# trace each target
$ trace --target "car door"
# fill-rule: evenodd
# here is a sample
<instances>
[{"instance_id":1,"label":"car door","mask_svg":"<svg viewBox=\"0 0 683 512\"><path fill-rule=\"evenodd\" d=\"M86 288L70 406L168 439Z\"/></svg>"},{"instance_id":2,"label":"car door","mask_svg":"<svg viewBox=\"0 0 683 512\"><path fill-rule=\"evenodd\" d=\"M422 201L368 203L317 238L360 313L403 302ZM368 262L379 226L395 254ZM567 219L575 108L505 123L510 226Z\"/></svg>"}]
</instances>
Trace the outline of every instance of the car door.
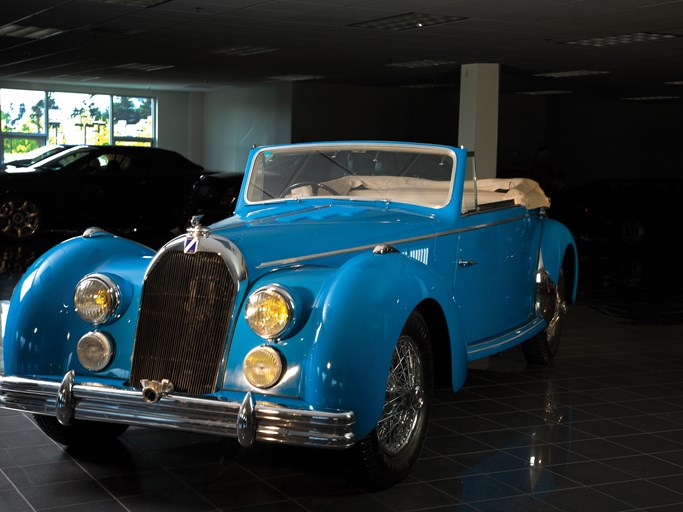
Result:
<instances>
[{"instance_id":1,"label":"car door","mask_svg":"<svg viewBox=\"0 0 683 512\"><path fill-rule=\"evenodd\" d=\"M503 335L526 323L533 313L533 280L536 258L531 249L534 238L532 221L524 207L508 207L500 209L462 214L457 255L454 290L463 321L464 336L468 345Z\"/></svg>"}]
</instances>

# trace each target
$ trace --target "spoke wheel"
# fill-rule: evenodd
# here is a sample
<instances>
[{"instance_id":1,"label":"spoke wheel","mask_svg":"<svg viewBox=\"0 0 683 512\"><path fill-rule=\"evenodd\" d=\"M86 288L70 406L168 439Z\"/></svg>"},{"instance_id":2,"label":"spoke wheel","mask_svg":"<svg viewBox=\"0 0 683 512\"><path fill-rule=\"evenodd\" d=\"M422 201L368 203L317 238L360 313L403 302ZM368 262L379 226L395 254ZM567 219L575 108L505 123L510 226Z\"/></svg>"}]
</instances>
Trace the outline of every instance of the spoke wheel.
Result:
<instances>
[{"instance_id":1,"label":"spoke wheel","mask_svg":"<svg viewBox=\"0 0 683 512\"><path fill-rule=\"evenodd\" d=\"M368 436L357 443L350 451L352 470L362 486L371 489L384 489L396 484L407 476L418 457L426 437L433 393L433 376L431 342L427 325L419 312L413 312L406 323L396 343L387 379L385 398L382 414L376 426Z\"/></svg>"},{"instance_id":2,"label":"spoke wheel","mask_svg":"<svg viewBox=\"0 0 683 512\"><path fill-rule=\"evenodd\" d=\"M406 336L400 336L395 349L387 384L385 404L382 416L377 426L377 434L380 445L387 454L395 455L408 444L424 404L424 389L421 358L418 348L412 339Z\"/></svg>"},{"instance_id":3,"label":"spoke wheel","mask_svg":"<svg viewBox=\"0 0 683 512\"><path fill-rule=\"evenodd\" d=\"M5 238L17 240L29 238L37 232L40 224L40 211L36 204L25 198L5 198L0 203L0 232Z\"/></svg>"}]
</instances>

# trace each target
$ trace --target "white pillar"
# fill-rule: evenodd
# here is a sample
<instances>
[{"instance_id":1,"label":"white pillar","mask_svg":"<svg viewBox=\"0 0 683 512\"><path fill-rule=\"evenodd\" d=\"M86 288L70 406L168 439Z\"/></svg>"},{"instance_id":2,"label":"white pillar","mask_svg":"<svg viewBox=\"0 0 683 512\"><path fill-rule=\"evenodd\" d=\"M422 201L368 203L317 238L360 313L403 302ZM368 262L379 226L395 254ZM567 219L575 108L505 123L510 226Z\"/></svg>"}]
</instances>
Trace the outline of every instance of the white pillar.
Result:
<instances>
[{"instance_id":1,"label":"white pillar","mask_svg":"<svg viewBox=\"0 0 683 512\"><path fill-rule=\"evenodd\" d=\"M494 63L462 64L461 69L458 144L475 153L477 178L492 178L496 176L498 133L499 79L499 64Z\"/></svg>"}]
</instances>

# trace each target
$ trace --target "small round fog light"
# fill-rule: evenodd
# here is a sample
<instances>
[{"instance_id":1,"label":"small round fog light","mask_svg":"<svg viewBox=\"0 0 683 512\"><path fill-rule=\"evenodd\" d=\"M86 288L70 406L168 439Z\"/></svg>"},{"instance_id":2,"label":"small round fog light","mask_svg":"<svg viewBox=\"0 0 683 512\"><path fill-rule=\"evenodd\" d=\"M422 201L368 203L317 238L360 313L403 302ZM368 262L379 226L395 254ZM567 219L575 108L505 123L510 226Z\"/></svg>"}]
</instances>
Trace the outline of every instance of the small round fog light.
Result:
<instances>
[{"instance_id":1,"label":"small round fog light","mask_svg":"<svg viewBox=\"0 0 683 512\"><path fill-rule=\"evenodd\" d=\"M107 335L101 332L88 332L78 341L77 348L77 357L82 366L88 370L93 371L99 371L106 367L110 362L114 354L113 345L111 341Z\"/></svg>"},{"instance_id":2,"label":"small round fog light","mask_svg":"<svg viewBox=\"0 0 683 512\"><path fill-rule=\"evenodd\" d=\"M247 355L243 363L243 369L245 376L250 384L259 388L267 388L276 384L282 375L283 363L281 356L277 350L267 346L262 346L252 349Z\"/></svg>"}]
</instances>

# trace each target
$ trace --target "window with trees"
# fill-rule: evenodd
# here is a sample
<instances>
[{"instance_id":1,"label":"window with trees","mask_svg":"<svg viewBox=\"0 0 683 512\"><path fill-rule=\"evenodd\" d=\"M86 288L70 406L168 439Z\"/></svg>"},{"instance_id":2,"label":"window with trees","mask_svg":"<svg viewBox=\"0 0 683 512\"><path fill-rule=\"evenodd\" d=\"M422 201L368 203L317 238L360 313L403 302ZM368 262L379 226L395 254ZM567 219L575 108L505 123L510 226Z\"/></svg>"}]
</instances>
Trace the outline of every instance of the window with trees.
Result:
<instances>
[{"instance_id":1,"label":"window with trees","mask_svg":"<svg viewBox=\"0 0 683 512\"><path fill-rule=\"evenodd\" d=\"M1 139L2 161L7 161L18 155L26 153L46 145L104 145L108 144L121 145L154 146L156 141L155 118L155 103L154 98L113 95L7 89L2 88L0 92Z\"/></svg>"}]
</instances>

